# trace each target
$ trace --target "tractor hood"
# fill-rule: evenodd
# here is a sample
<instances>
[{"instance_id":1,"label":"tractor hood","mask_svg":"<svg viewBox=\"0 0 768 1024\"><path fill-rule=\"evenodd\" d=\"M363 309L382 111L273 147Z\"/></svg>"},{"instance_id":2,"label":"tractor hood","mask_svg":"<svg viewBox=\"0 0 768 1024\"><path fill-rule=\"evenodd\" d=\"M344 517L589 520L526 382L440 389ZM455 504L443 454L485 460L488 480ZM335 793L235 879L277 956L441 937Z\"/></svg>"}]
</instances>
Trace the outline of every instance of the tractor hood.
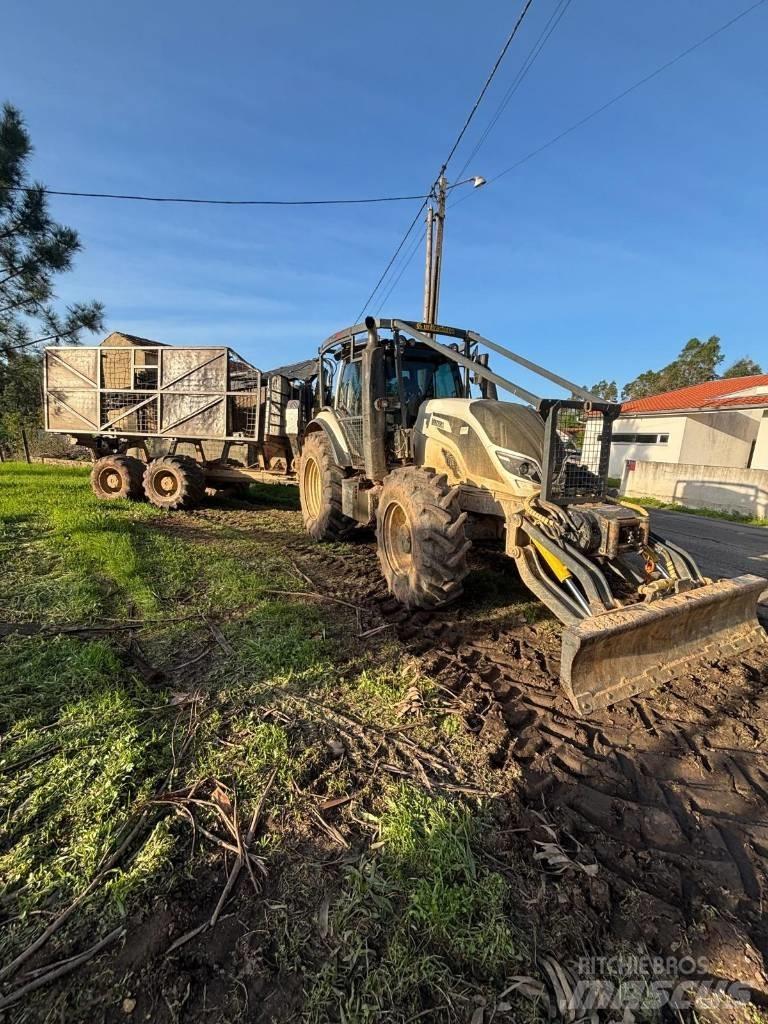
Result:
<instances>
[{"instance_id":1,"label":"tractor hood","mask_svg":"<svg viewBox=\"0 0 768 1024\"><path fill-rule=\"evenodd\" d=\"M491 442L496 448L514 451L541 463L543 452L545 425L540 415L529 407L513 403L482 399L469 402L469 411L477 420Z\"/></svg>"},{"instance_id":2,"label":"tractor hood","mask_svg":"<svg viewBox=\"0 0 768 1024\"><path fill-rule=\"evenodd\" d=\"M452 482L484 487L521 497L537 491L539 487L544 437L544 422L534 409L518 404L484 399L432 399L422 405L414 430L414 445L417 464L429 465L441 472L446 472Z\"/></svg>"}]
</instances>

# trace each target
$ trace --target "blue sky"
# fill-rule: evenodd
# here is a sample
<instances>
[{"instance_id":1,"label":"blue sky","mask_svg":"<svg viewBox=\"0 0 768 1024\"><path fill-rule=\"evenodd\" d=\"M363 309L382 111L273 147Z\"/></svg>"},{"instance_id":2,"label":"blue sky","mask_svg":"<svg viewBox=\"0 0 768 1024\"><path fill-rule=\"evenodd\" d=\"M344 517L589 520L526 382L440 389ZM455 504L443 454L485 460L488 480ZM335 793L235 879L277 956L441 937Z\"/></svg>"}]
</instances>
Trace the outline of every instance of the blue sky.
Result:
<instances>
[{"instance_id":1,"label":"blue sky","mask_svg":"<svg viewBox=\"0 0 768 1024\"><path fill-rule=\"evenodd\" d=\"M51 188L234 198L341 197L422 192L433 179L522 3L453 4L390 2L204 4L194 0L123 4L15 2L3 14L7 40L0 76L0 94L23 110L36 145L33 173ZM745 354L768 363L768 178L768 82L768 4L534 160L466 198L448 216L440 321L473 328L583 383L607 377L623 381L671 359L689 337L720 334L729 361ZM107 306L108 326L178 344L228 343L263 368L310 354L325 336L353 321L419 204L289 209L191 207L61 198L52 200L54 214L79 230L85 247L74 272L61 279L61 300L100 298ZM575 0L467 172L492 176L749 5L747 0ZM448 174L457 173L557 1L536 0ZM420 318L423 262L420 248L381 314Z\"/></svg>"}]
</instances>

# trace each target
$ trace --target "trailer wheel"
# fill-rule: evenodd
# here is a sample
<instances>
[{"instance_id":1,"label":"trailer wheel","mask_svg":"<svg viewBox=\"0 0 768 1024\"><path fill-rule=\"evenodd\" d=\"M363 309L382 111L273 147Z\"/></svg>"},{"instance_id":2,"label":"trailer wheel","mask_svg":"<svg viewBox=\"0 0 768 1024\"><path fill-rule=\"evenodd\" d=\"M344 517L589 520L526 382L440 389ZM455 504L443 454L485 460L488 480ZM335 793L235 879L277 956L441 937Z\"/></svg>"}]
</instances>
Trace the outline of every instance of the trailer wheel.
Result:
<instances>
[{"instance_id":1,"label":"trailer wheel","mask_svg":"<svg viewBox=\"0 0 768 1024\"><path fill-rule=\"evenodd\" d=\"M438 476L434 470L415 467L404 467L393 470L384 480L377 510L377 531L378 555L389 590L405 607L434 608L449 603L460 596L463 589L462 582L468 571L466 556L472 542L466 539L464 526L467 516L458 506L457 491L448 487L446 475Z\"/></svg>"},{"instance_id":2,"label":"trailer wheel","mask_svg":"<svg viewBox=\"0 0 768 1024\"><path fill-rule=\"evenodd\" d=\"M203 468L193 459L186 456L164 456L153 460L146 468L143 479L144 492L149 501L157 507L169 510L191 509L200 504L205 496L205 476Z\"/></svg>"},{"instance_id":3,"label":"trailer wheel","mask_svg":"<svg viewBox=\"0 0 768 1024\"><path fill-rule=\"evenodd\" d=\"M330 441L322 430L308 434L302 449L299 471L300 502L305 529L310 536L319 541L329 541L341 539L357 522L342 513L342 488L343 470L336 464Z\"/></svg>"},{"instance_id":4,"label":"trailer wheel","mask_svg":"<svg viewBox=\"0 0 768 1024\"><path fill-rule=\"evenodd\" d=\"M142 500L144 496L142 480L145 466L139 459L125 455L110 455L97 460L92 468L90 479L92 490L100 499L109 500L121 498L132 500Z\"/></svg>"}]
</instances>

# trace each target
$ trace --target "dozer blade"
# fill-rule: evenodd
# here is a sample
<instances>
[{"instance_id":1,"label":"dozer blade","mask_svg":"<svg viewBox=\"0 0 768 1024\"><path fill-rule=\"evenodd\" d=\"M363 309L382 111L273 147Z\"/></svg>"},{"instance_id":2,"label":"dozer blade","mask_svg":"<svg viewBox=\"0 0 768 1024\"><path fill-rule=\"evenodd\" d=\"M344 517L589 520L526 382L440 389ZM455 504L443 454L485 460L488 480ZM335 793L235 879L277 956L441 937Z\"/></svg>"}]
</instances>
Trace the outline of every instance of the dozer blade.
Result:
<instances>
[{"instance_id":1,"label":"dozer blade","mask_svg":"<svg viewBox=\"0 0 768 1024\"><path fill-rule=\"evenodd\" d=\"M740 654L768 640L766 633L757 621L757 602L768 581L755 575L745 575L732 579L726 579L650 603L636 604L595 616L562 631L561 682L577 712L587 714L674 678L693 660L703 657L726 657Z\"/></svg>"}]
</instances>

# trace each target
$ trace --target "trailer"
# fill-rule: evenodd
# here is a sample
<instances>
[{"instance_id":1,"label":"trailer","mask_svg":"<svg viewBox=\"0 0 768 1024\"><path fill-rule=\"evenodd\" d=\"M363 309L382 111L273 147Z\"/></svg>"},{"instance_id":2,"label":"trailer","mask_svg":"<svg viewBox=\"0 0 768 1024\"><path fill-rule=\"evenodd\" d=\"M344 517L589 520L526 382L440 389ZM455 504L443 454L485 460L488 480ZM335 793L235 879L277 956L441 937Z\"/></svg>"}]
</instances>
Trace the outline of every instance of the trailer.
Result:
<instances>
[{"instance_id":1,"label":"trailer","mask_svg":"<svg viewBox=\"0 0 768 1024\"><path fill-rule=\"evenodd\" d=\"M100 497L146 498L163 508L188 508L207 487L242 487L254 482L295 482L301 426L311 415L317 359L262 372L229 347L175 347L116 332L98 347L48 347L44 356L45 430L72 436L77 444L89 447L94 452L93 488Z\"/></svg>"}]
</instances>

